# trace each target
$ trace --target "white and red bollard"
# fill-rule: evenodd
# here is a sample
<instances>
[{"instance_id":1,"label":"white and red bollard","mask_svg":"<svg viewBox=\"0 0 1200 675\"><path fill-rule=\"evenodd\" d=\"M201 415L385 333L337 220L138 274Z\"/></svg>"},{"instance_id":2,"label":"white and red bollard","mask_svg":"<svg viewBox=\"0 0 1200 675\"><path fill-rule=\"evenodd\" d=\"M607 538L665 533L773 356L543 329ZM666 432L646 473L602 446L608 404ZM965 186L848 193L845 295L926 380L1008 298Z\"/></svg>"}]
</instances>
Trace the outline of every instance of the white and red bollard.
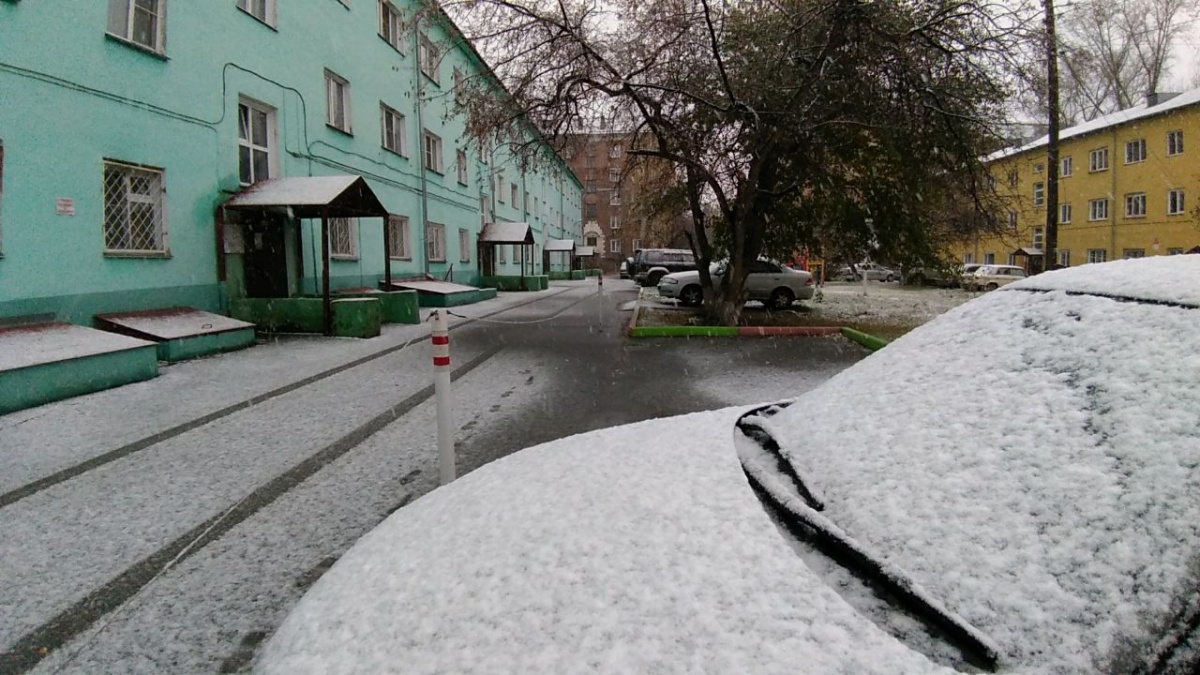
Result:
<instances>
[{"instance_id":1,"label":"white and red bollard","mask_svg":"<svg viewBox=\"0 0 1200 675\"><path fill-rule=\"evenodd\" d=\"M440 485L445 485L456 479L456 463L454 443L454 429L451 404L451 375L448 325L444 311L439 309L434 311L431 337L434 371L435 398L437 414L438 446Z\"/></svg>"}]
</instances>

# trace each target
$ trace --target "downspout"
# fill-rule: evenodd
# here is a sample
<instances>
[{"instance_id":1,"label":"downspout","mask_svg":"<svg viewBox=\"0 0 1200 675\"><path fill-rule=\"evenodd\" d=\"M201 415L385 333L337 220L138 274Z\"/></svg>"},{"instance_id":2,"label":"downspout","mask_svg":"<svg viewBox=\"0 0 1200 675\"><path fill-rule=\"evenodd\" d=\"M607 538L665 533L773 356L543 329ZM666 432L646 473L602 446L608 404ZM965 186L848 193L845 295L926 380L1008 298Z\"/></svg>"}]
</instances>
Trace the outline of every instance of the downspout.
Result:
<instances>
[{"instance_id":1,"label":"downspout","mask_svg":"<svg viewBox=\"0 0 1200 675\"><path fill-rule=\"evenodd\" d=\"M1117 198L1117 165L1116 160L1118 156L1117 131L1115 124L1111 131L1113 152L1110 163L1111 179L1110 183L1111 207L1108 214L1110 222L1110 248L1112 252L1112 256L1109 260L1118 260L1116 214L1118 205Z\"/></svg>"},{"instance_id":2,"label":"downspout","mask_svg":"<svg viewBox=\"0 0 1200 675\"><path fill-rule=\"evenodd\" d=\"M428 215L427 190L428 186L424 161L424 138L425 131L423 123L423 75L420 60L420 18L419 14L414 22L414 44L415 66L414 70L416 98L415 105L418 130L418 152L420 160L421 206L423 265L424 275L427 279L430 275L430 267L428 243L429 222Z\"/></svg>"}]
</instances>

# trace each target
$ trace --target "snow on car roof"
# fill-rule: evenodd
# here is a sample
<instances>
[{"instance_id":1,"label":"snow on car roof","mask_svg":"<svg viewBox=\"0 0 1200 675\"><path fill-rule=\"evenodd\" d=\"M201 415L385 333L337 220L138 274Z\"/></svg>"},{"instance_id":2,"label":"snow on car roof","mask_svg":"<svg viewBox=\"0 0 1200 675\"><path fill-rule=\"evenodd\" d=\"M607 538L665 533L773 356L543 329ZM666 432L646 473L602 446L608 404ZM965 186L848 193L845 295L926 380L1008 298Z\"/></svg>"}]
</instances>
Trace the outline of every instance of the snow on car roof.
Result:
<instances>
[{"instance_id":1,"label":"snow on car roof","mask_svg":"<svg viewBox=\"0 0 1200 675\"><path fill-rule=\"evenodd\" d=\"M1048 272L1011 285L1008 289L1043 290L1058 290L1179 304L1200 307L1200 253L1113 261L1102 265L1089 265Z\"/></svg>"},{"instance_id":2,"label":"snow on car roof","mask_svg":"<svg viewBox=\"0 0 1200 675\"><path fill-rule=\"evenodd\" d=\"M730 409L628 425L575 436L528 449L477 470L399 510L360 541L313 586L264 649L257 668L264 673L603 672L630 673L731 672L937 672L946 671L897 642L853 609L806 567L781 536L748 485L731 443L739 410Z\"/></svg>"},{"instance_id":3,"label":"snow on car roof","mask_svg":"<svg viewBox=\"0 0 1200 675\"><path fill-rule=\"evenodd\" d=\"M1129 672L1139 652L1147 652L1175 608L1173 600L1196 589L1200 556L1200 310L1062 292L1093 291L1165 301L1193 298L1200 285L1200 268L1193 261L1160 258L1151 263L1120 262L1046 274L1007 288L1062 288L1039 294L1005 289L966 303L838 375L770 421L771 431L796 471L825 497L824 517L908 576L1000 645L1004 661L1024 672ZM878 386L880 382L903 382L902 389Z\"/></svg>"}]
</instances>

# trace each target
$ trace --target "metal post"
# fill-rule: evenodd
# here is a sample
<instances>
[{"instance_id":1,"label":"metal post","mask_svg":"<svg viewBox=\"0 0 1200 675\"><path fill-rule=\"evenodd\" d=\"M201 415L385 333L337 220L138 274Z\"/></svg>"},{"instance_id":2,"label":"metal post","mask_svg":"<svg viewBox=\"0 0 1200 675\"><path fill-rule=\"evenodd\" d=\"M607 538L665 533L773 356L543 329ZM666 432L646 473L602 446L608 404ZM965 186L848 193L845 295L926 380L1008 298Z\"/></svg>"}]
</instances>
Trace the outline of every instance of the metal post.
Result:
<instances>
[{"instance_id":1,"label":"metal post","mask_svg":"<svg viewBox=\"0 0 1200 675\"><path fill-rule=\"evenodd\" d=\"M449 350L449 338L447 321L443 310L437 309L433 314L432 340L435 394L437 420L440 485L446 485L456 478L456 463L454 443L454 431L451 404L451 374Z\"/></svg>"},{"instance_id":2,"label":"metal post","mask_svg":"<svg viewBox=\"0 0 1200 675\"><path fill-rule=\"evenodd\" d=\"M322 288L323 310L323 334L329 336L333 334L333 327L330 292L330 242L328 220L328 207L322 209L321 222L322 257Z\"/></svg>"}]
</instances>

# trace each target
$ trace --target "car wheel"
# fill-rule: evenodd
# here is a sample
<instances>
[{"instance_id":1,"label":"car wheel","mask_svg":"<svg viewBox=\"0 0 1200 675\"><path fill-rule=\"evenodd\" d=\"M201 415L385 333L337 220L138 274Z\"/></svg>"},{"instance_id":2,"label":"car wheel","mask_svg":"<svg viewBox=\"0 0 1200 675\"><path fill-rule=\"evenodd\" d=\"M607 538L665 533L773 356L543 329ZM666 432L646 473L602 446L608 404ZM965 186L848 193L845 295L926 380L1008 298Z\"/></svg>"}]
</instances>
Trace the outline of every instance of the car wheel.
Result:
<instances>
[{"instance_id":1,"label":"car wheel","mask_svg":"<svg viewBox=\"0 0 1200 675\"><path fill-rule=\"evenodd\" d=\"M990 291L996 290L998 288L998 284L994 283L990 283L986 285L985 290Z\"/></svg>"},{"instance_id":2,"label":"car wheel","mask_svg":"<svg viewBox=\"0 0 1200 675\"><path fill-rule=\"evenodd\" d=\"M647 280L647 286L652 287L657 287L662 277L664 276L663 273L655 272L648 275Z\"/></svg>"},{"instance_id":3,"label":"car wheel","mask_svg":"<svg viewBox=\"0 0 1200 675\"><path fill-rule=\"evenodd\" d=\"M894 281L894 275L890 274L889 273L886 277L885 281L889 283L890 283Z\"/></svg>"},{"instance_id":4,"label":"car wheel","mask_svg":"<svg viewBox=\"0 0 1200 675\"><path fill-rule=\"evenodd\" d=\"M795 298L794 294L790 289L784 288L776 288L770 295L767 304L769 308L778 310L787 309L793 302Z\"/></svg>"},{"instance_id":5,"label":"car wheel","mask_svg":"<svg viewBox=\"0 0 1200 675\"><path fill-rule=\"evenodd\" d=\"M699 286L689 285L680 291L679 296L681 304L688 306L696 306L701 304L703 299L703 294L702 290Z\"/></svg>"}]
</instances>

